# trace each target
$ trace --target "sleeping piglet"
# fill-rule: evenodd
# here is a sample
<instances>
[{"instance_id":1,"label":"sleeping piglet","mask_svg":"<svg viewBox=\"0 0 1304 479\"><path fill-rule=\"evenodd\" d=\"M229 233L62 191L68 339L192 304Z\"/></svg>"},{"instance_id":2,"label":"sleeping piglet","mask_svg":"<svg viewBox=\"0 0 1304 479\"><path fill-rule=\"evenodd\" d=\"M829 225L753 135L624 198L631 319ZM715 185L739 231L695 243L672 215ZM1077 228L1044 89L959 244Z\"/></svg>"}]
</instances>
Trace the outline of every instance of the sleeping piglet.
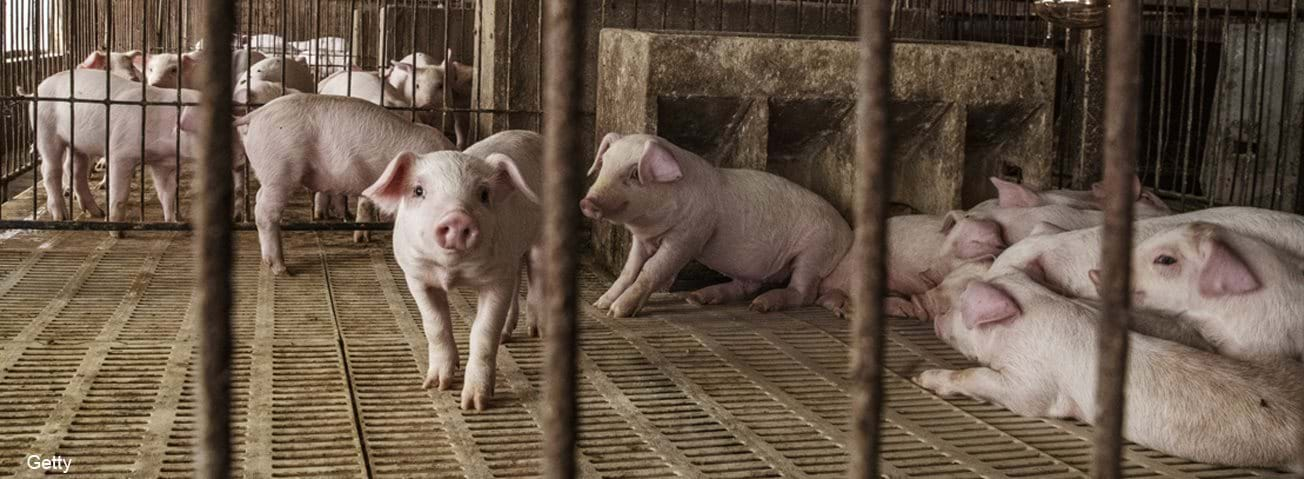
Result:
<instances>
[{"instance_id":1,"label":"sleeping piglet","mask_svg":"<svg viewBox=\"0 0 1304 479\"><path fill-rule=\"evenodd\" d=\"M1259 360L1278 358L1304 360L1304 260L1294 254L1280 249L1255 238L1212 223L1197 221L1178 226L1149 238L1136 248L1133 259L1134 306L1177 314L1211 340L1222 354L1240 359ZM1091 270L1090 277L1099 286L1099 271Z\"/></svg>"},{"instance_id":2,"label":"sleeping piglet","mask_svg":"<svg viewBox=\"0 0 1304 479\"><path fill-rule=\"evenodd\" d=\"M1300 430L1304 414L1299 399L1304 393L1304 370L1294 363L1256 364L1233 359L1132 332L1127 374L1123 437L1146 447L1191 460L1237 466L1301 469ZM968 282L955 307L937 319L936 329L943 340L985 366L959 370L926 370L913 380L942 396L965 395L997 404L1028 417L1074 418L1091 424L1096 419L1097 332L1100 310L1091 303L1064 298L1017 271L1008 275Z\"/></svg>"},{"instance_id":3,"label":"sleeping piglet","mask_svg":"<svg viewBox=\"0 0 1304 479\"><path fill-rule=\"evenodd\" d=\"M625 225L634 239L625 267L611 287L594 304L617 318L636 314L655 290L665 288L688 262L694 259L733 280L692 292L687 300L699 304L715 304L740 299L756 293L766 285L787 284L759 295L751 304L752 310L771 311L819 302L829 308L842 308L846 292L821 283L838 267L851 245L851 228L832 206L821 197L785 179L762 171L719 168L660 137L642 134L624 135L613 133L604 137L589 173L599 172L599 176L579 205L586 216ZM834 283L845 281L842 273Z\"/></svg>"},{"instance_id":4,"label":"sleeping piglet","mask_svg":"<svg viewBox=\"0 0 1304 479\"><path fill-rule=\"evenodd\" d=\"M453 336L447 293L454 287L477 289L478 300L470 337L470 350L461 398L463 409L487 409L494 387L496 355L504 332L510 333L522 265L535 247L541 223L538 199L534 192L540 188L541 137L534 132L516 130L501 132L471 146L465 152L441 151L419 155L404 151L391 162L377 181L362 193L385 212L396 213L393 252L419 310L429 345L429 366L424 386L447 389L452 383L459 358ZM529 283L527 321L533 325L540 292L535 273Z\"/></svg>"}]
</instances>

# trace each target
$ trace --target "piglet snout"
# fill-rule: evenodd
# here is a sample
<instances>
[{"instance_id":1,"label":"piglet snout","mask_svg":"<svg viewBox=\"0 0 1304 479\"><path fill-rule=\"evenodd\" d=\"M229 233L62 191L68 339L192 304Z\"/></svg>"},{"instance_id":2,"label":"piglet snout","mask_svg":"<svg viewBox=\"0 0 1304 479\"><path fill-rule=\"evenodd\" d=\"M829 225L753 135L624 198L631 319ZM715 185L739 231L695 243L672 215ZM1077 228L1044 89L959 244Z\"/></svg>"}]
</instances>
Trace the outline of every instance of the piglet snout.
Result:
<instances>
[{"instance_id":1,"label":"piglet snout","mask_svg":"<svg viewBox=\"0 0 1304 479\"><path fill-rule=\"evenodd\" d=\"M580 200L580 207L583 214L587 217L593 219L601 219L601 209L597 201L590 197L585 197Z\"/></svg>"},{"instance_id":2,"label":"piglet snout","mask_svg":"<svg viewBox=\"0 0 1304 479\"><path fill-rule=\"evenodd\" d=\"M473 219L466 212L454 211L444 216L435 227L436 242L441 248L452 251L458 251L467 250L473 247L478 239L479 231Z\"/></svg>"}]
</instances>

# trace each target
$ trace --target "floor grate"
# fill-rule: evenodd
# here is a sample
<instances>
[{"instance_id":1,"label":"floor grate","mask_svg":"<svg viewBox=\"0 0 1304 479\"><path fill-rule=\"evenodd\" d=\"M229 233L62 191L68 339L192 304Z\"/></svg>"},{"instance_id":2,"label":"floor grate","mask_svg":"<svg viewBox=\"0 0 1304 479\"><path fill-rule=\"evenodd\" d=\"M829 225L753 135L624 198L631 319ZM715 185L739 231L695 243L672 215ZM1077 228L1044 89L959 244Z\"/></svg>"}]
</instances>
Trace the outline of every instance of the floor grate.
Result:
<instances>
[{"instance_id":1,"label":"floor grate","mask_svg":"<svg viewBox=\"0 0 1304 479\"><path fill-rule=\"evenodd\" d=\"M256 232L239 232L235 269L234 468L244 477L527 477L539 474L542 344L519 330L501 350L494 407L485 413L460 411L460 382L447 392L421 389L427 346L418 313L382 233L370 244L353 243L348 233L287 233L287 261L293 276L275 278L259 263ZM23 462L28 453L72 458L71 475L192 478L196 419L193 243L188 233L130 233L120 240L89 232L11 232L0 243L0 476L37 477ZM846 475L849 395L847 324L814 307L759 316L742 304L709 308L692 307L671 294L657 294L642 317L616 321L585 305L581 317L579 469L584 477L835 477ZM934 338L928 325L909 321L890 323L883 470L890 477L1085 477L1090 458L1091 429L1079 423L1023 418L979 400L945 400L913 385L908 378L926 367L964 367L970 362ZM1129 477L1257 477L1271 473L1196 464L1129 445L1124 472ZM476 313L473 291L450 294L461 364L465 366L470 318ZM594 301L607 279L586 267L581 283L585 302Z\"/></svg>"}]
</instances>

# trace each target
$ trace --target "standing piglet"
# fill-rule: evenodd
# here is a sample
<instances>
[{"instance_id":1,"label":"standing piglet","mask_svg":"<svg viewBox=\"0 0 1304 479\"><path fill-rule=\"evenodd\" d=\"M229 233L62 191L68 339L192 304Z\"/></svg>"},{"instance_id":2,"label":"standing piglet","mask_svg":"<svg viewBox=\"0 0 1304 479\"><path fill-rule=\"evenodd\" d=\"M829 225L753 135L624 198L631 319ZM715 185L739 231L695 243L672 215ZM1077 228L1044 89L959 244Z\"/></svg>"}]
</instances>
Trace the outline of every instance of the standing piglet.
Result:
<instances>
[{"instance_id":1,"label":"standing piglet","mask_svg":"<svg viewBox=\"0 0 1304 479\"><path fill-rule=\"evenodd\" d=\"M826 200L781 177L758 170L716 168L698 156L654 135L610 133L604 138L589 173L601 172L580 206L586 216L625 225L635 240L619 278L594 305L619 318L636 314L655 290L665 288L691 259L731 278L731 282L707 287L689 294L688 301L699 304L718 304L753 295L767 285L788 284L757 296L750 307L761 312L811 304L818 299L821 305L842 307L846 292L822 286L851 247L851 229Z\"/></svg>"},{"instance_id":2,"label":"standing piglet","mask_svg":"<svg viewBox=\"0 0 1304 479\"><path fill-rule=\"evenodd\" d=\"M311 191L333 194L359 194L378 179L392 159L406 151L421 154L453 148L452 144L441 132L429 126L411 123L370 102L353 98L323 95L294 94L278 98L240 119L235 124L244 126L246 154L261 185L257 194L255 214L263 260L275 274L286 273L280 238L280 218L290 195L302 186ZM358 221L370 221L370 206L358 202Z\"/></svg>"},{"instance_id":3,"label":"standing piglet","mask_svg":"<svg viewBox=\"0 0 1304 479\"><path fill-rule=\"evenodd\" d=\"M1191 222L1158 234L1141 243L1135 250L1133 261L1134 304L1138 307L1179 314L1181 319L1189 322L1216 345L1220 353L1237 358L1251 360L1267 360L1278 358L1304 360L1304 261L1297 255L1272 246L1250 236L1208 222ZM1099 273L1093 269L1089 276L1098 285Z\"/></svg>"},{"instance_id":4,"label":"standing piglet","mask_svg":"<svg viewBox=\"0 0 1304 479\"><path fill-rule=\"evenodd\" d=\"M55 221L71 219L62 192L60 181L64 178L65 154L69 165L77 198L83 208L93 216L103 216L103 210L96 204L89 183L89 157L106 157L105 135L106 109L103 104L88 102L43 101L31 103L29 114L37 135L35 147L41 158L41 172L47 196L47 210ZM38 85L36 93L43 98L91 100L101 101L111 99L129 90L141 88L139 84L116 75L107 75L101 71L79 68L52 75ZM115 120L121 107L115 107Z\"/></svg>"},{"instance_id":5,"label":"standing piglet","mask_svg":"<svg viewBox=\"0 0 1304 479\"><path fill-rule=\"evenodd\" d=\"M1247 467L1302 468L1299 444L1301 421L1304 417L1299 398L1304 395L1304 371L1295 363L1253 364L1136 333L1130 333L1130 356L1127 368L1124 437L1145 447L1197 461ZM1019 272L1003 276L968 282L957 305L935 320L940 338L985 366L961 370L926 370L914 382L943 396L965 395L997 404L1028 417L1074 418L1091 424L1097 418L1097 338L1100 309L1092 304L1061 297Z\"/></svg>"},{"instance_id":6,"label":"standing piglet","mask_svg":"<svg viewBox=\"0 0 1304 479\"><path fill-rule=\"evenodd\" d=\"M463 152L444 151L419 155L404 151L391 162L377 181L362 193L384 211L395 213L394 254L420 311L429 346L429 365L424 387L449 388L458 365L457 347L453 339L447 291L455 287L469 287L478 290L477 311L470 337L470 351L461 398L463 409L485 410L493 394L497 350L517 294L521 264L533 255L540 228L540 206L534 191L538 190L542 141L540 135L526 131L504 131L477 143ZM529 283L528 301L534 303L540 296L535 273ZM536 306L531 305L526 316L530 323Z\"/></svg>"}]
</instances>

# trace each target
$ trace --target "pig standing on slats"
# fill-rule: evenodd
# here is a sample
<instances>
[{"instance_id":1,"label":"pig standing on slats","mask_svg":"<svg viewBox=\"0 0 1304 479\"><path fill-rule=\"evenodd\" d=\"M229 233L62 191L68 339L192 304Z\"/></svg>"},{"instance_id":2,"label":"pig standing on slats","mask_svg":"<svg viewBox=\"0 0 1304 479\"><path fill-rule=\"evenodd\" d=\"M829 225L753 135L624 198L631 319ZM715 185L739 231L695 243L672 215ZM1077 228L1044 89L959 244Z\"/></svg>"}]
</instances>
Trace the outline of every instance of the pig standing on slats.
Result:
<instances>
[{"instance_id":1,"label":"pig standing on slats","mask_svg":"<svg viewBox=\"0 0 1304 479\"><path fill-rule=\"evenodd\" d=\"M1297 363L1254 364L1237 360L1132 332L1126 386L1124 437L1143 446L1197 461L1239 466L1302 469L1299 441L1301 422L1304 417L1299 398L1304 395L1304 372ZM1091 424L1096 418L1097 326L1101 312L1096 305L1059 296L1020 271L969 282L955 306L936 318L935 328L941 338L961 352L985 366L961 370L925 370L913 381L943 396L964 395L994 403L1026 417L1074 418Z\"/></svg>"},{"instance_id":2,"label":"pig standing on slats","mask_svg":"<svg viewBox=\"0 0 1304 479\"><path fill-rule=\"evenodd\" d=\"M603 139L589 174L599 172L598 178L580 204L585 216L627 226L635 240L620 276L594 305L619 318L635 315L654 291L668 287L680 270L692 259L733 279L728 283L706 287L688 295L690 303L716 304L745 298L761 290L765 285L786 284L757 296L750 307L760 312L818 303L838 311L846 301L845 273L826 283L850 248L852 231L846 222L827 201L779 176L756 170L716 168L698 156L654 135L610 133Z\"/></svg>"},{"instance_id":3,"label":"pig standing on slats","mask_svg":"<svg viewBox=\"0 0 1304 479\"><path fill-rule=\"evenodd\" d=\"M409 122L370 102L353 98L325 95L295 94L281 97L236 121L244 130L247 155L261 186L257 194L255 215L263 260L275 274L286 273L280 238L280 218L290 195L301 186L313 191L339 194L359 194L378 179L391 160L403 152L426 153L454 148L452 144L438 129ZM359 202L359 221L370 221L370 207Z\"/></svg>"},{"instance_id":4,"label":"pig standing on slats","mask_svg":"<svg viewBox=\"0 0 1304 479\"><path fill-rule=\"evenodd\" d=\"M458 363L457 347L453 338L448 293L454 287L477 288L478 300L470 338L470 351L461 398L463 409L486 410L493 395L496 355L500 343L515 327L517 293L522 263L538 268L539 252L535 249L541 223L540 207L535 193L540 187L541 136L529 131L504 131L473 145L464 152L443 151L419 155L401 152L363 194L384 211L395 213L394 254L420 311L429 346L429 366L424 386L445 389L451 386ZM538 273L529 274L527 321L533 335L537 333L536 313L541 292Z\"/></svg>"}]
</instances>

